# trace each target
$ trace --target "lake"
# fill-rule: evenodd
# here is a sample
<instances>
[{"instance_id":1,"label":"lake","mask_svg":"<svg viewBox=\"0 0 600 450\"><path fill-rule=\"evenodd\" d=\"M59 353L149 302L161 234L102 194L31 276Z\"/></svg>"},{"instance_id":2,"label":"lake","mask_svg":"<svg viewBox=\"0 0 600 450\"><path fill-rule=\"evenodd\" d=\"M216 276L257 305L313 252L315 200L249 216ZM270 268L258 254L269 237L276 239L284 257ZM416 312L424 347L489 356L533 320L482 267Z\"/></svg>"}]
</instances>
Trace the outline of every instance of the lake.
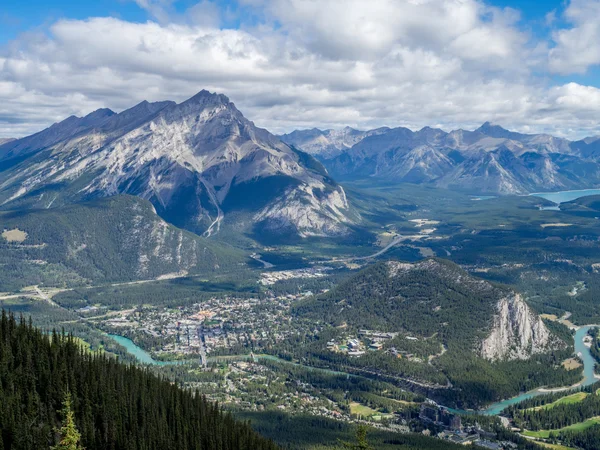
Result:
<instances>
[{"instance_id":1,"label":"lake","mask_svg":"<svg viewBox=\"0 0 600 450\"><path fill-rule=\"evenodd\" d=\"M594 195L600 195L600 189L588 189L586 190L577 190L554 192L547 192L533 193L528 195L533 196L540 197L555 203L558 204L575 200L579 198Z\"/></svg>"}]
</instances>

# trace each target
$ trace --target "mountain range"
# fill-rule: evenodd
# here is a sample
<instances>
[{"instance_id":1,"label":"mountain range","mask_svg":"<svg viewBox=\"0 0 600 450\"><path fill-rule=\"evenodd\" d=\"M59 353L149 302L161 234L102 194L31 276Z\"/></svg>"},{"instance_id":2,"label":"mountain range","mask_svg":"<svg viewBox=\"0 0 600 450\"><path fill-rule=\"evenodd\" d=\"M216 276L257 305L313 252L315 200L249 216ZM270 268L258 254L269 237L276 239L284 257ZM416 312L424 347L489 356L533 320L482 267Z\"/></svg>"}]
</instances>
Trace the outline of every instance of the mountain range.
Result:
<instances>
[{"instance_id":1,"label":"mountain range","mask_svg":"<svg viewBox=\"0 0 600 450\"><path fill-rule=\"evenodd\" d=\"M474 131L457 130L449 132L427 127L416 132L404 127L360 131L347 127L339 131L314 129L294 132L278 137L248 121L226 96L204 90L182 103L167 101L151 103L145 101L120 113L102 108L83 117L72 116L38 133L19 139L6 139L0 142L0 210L47 209L127 193L149 201L161 218L177 227L208 237L220 231L222 226L256 236L345 236L360 219L347 200L344 190L335 180L369 179L384 182L405 182L430 185L480 194L523 194L537 191L588 188L600 185L600 138L573 141L545 134L525 134L513 132L487 122Z\"/></svg>"},{"instance_id":2,"label":"mountain range","mask_svg":"<svg viewBox=\"0 0 600 450\"><path fill-rule=\"evenodd\" d=\"M546 134L524 134L511 131L487 122L474 131L456 130L450 132L428 127L415 131L403 127L378 129L364 132L346 128L340 132L313 130L296 131L281 137L283 141L298 147L320 159L333 177L338 180L366 178L376 180L434 185L438 187L456 189L479 194L524 194L544 190L557 190L590 188L600 185L600 139L595 137L574 141ZM332 140L331 136L351 136L351 138Z\"/></svg>"},{"instance_id":3,"label":"mountain range","mask_svg":"<svg viewBox=\"0 0 600 450\"><path fill-rule=\"evenodd\" d=\"M250 224L253 231L266 233L327 236L345 234L349 207L343 188L333 181L318 162L308 154L292 148L267 131L257 127L242 114L226 96L203 91L179 104L169 101L153 103L143 102L118 114L108 109L99 109L84 117L72 116L36 134L0 145L0 204L2 209L47 208L119 194L131 194L150 201L160 216L176 226L207 236L217 233L224 222Z\"/></svg>"}]
</instances>

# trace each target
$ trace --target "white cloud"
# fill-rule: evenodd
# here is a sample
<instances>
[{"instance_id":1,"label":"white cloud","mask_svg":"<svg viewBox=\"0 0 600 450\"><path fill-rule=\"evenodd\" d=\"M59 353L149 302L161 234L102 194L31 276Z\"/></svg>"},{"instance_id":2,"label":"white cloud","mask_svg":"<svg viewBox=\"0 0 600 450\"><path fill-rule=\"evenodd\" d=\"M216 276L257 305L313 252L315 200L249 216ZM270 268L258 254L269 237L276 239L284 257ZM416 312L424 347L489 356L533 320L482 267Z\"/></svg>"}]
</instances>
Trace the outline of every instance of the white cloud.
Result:
<instances>
[{"instance_id":1,"label":"white cloud","mask_svg":"<svg viewBox=\"0 0 600 450\"><path fill-rule=\"evenodd\" d=\"M600 64L600 0L572 0L564 12L564 17L572 26L568 28L558 29L552 34L556 46L550 50L549 59L550 69L554 72L562 74L585 73L590 66Z\"/></svg>"},{"instance_id":2,"label":"white cloud","mask_svg":"<svg viewBox=\"0 0 600 450\"><path fill-rule=\"evenodd\" d=\"M493 8L475 0L318 0L248 0L265 22L244 26L238 30L217 28L220 13L206 0L189 9L185 20L174 20L170 0L137 0L144 8L153 9L157 22L132 23L112 18L93 18L86 20L62 20L53 24L47 35L24 35L0 52L0 136L23 135L72 114L82 114L103 106L121 110L143 100L183 100L203 88L228 94L247 117L277 133L300 127L338 127L348 125L360 127L440 125L445 128L474 127L489 119L520 130L532 130L579 135L599 131L589 116L600 111L595 88L572 84L546 87L532 75L546 55L545 47L517 28L518 15L514 10Z\"/></svg>"}]
</instances>

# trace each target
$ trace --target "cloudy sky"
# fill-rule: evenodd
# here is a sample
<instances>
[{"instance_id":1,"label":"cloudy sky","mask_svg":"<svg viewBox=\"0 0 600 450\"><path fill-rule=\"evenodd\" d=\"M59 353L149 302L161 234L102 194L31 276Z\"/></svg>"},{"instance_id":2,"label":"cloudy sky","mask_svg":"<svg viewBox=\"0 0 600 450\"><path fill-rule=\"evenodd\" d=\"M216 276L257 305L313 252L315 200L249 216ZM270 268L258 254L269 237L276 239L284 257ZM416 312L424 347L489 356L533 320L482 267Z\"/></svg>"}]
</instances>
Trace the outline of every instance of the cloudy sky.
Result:
<instances>
[{"instance_id":1,"label":"cloudy sky","mask_svg":"<svg viewBox=\"0 0 600 450\"><path fill-rule=\"evenodd\" d=\"M418 129L426 125L448 129L476 127L487 120L524 132L546 132L574 138L600 133L600 0L294 0L98 0L94 2L66 0L3 0L0 9L0 137L17 137L35 132L70 115L83 115L103 106L120 111L142 100L184 100L203 88L226 94L250 120L276 133L309 127L336 128L348 125L364 129L387 125Z\"/></svg>"}]
</instances>

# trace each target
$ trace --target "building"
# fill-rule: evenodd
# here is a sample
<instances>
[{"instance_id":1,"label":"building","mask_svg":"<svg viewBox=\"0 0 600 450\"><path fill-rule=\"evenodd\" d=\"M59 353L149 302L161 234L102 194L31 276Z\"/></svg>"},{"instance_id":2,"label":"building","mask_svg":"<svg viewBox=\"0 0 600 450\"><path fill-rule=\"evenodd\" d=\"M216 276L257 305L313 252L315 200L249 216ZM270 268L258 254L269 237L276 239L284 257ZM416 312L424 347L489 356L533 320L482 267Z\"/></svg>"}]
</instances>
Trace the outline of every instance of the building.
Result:
<instances>
[{"instance_id":1,"label":"building","mask_svg":"<svg viewBox=\"0 0 600 450\"><path fill-rule=\"evenodd\" d=\"M383 344L380 342L372 342L369 347L369 349L374 350L380 350L383 348Z\"/></svg>"},{"instance_id":2,"label":"building","mask_svg":"<svg viewBox=\"0 0 600 450\"><path fill-rule=\"evenodd\" d=\"M439 426L441 426L450 430L460 430L462 426L461 419L459 415L451 413L444 407L440 407L436 404L432 402L422 403L419 416L422 421L433 423Z\"/></svg>"},{"instance_id":3,"label":"building","mask_svg":"<svg viewBox=\"0 0 600 450\"><path fill-rule=\"evenodd\" d=\"M423 421L436 423L438 420L438 409L437 405L430 404L426 403L421 404L419 418Z\"/></svg>"},{"instance_id":4,"label":"building","mask_svg":"<svg viewBox=\"0 0 600 450\"><path fill-rule=\"evenodd\" d=\"M477 446L492 450L502 450L503 446L499 443L483 440L481 440L477 442Z\"/></svg>"},{"instance_id":5,"label":"building","mask_svg":"<svg viewBox=\"0 0 600 450\"><path fill-rule=\"evenodd\" d=\"M356 339L350 339L348 342L348 347L351 349L358 349L360 346L360 342Z\"/></svg>"}]
</instances>

